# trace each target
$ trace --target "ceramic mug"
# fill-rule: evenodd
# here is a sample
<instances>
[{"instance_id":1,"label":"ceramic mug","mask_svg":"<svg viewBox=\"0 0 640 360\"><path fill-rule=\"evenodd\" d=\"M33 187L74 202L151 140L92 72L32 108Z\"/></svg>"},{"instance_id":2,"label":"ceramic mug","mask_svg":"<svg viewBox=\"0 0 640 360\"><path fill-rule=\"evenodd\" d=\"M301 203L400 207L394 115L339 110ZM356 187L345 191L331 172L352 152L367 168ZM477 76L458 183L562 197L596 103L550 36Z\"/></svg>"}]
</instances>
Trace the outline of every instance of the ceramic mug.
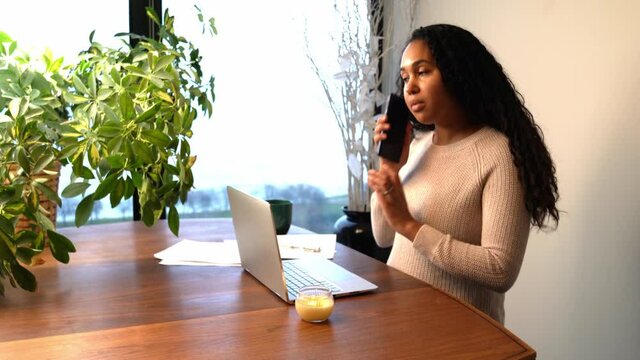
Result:
<instances>
[{"instance_id":1,"label":"ceramic mug","mask_svg":"<svg viewBox=\"0 0 640 360\"><path fill-rule=\"evenodd\" d=\"M271 212L276 230L276 234L281 235L287 233L291 225L292 217L292 202L288 200L280 199L269 199L265 201L267 201L270 205Z\"/></svg>"}]
</instances>

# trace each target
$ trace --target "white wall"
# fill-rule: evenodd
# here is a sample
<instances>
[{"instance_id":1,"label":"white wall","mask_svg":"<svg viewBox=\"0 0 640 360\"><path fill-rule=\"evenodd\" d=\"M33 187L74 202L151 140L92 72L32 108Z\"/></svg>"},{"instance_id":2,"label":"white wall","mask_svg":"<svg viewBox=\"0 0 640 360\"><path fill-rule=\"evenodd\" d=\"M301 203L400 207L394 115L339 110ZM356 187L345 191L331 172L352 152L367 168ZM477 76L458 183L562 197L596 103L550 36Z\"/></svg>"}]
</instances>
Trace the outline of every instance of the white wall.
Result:
<instances>
[{"instance_id":1,"label":"white wall","mask_svg":"<svg viewBox=\"0 0 640 360\"><path fill-rule=\"evenodd\" d=\"M539 359L638 359L640 352L640 32L640 1L544 0L513 1L509 0L418 0L417 25L447 22L467 28L484 42L502 64L524 97L537 122L543 129L546 141L556 163L561 197L559 206L563 211L558 231L547 233L533 230L521 274L516 284L507 294L506 326L537 350Z\"/></svg>"}]
</instances>

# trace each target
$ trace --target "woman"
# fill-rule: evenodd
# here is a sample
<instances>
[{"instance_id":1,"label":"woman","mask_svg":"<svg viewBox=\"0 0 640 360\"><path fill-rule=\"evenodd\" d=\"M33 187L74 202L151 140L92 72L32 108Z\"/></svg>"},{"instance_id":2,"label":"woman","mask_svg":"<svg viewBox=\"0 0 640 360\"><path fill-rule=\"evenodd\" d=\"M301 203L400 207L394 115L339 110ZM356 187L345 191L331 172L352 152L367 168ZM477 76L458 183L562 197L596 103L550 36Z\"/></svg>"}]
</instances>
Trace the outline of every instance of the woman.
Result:
<instances>
[{"instance_id":1,"label":"woman","mask_svg":"<svg viewBox=\"0 0 640 360\"><path fill-rule=\"evenodd\" d=\"M504 324L504 294L514 283L521 267L531 224L542 229L550 218L557 224L560 216L556 205L558 193L554 164L543 141L541 131L501 66L476 37L464 29L452 25L440 24L420 28L414 31L403 52L400 73L404 99L413 117L410 121L414 131L408 131L402 159L398 164L381 158L379 170L369 171L368 183L372 190L372 224L376 242L384 248L393 245L388 264L468 302L498 321ZM390 125L384 115L375 127L375 141L383 140Z\"/></svg>"}]
</instances>

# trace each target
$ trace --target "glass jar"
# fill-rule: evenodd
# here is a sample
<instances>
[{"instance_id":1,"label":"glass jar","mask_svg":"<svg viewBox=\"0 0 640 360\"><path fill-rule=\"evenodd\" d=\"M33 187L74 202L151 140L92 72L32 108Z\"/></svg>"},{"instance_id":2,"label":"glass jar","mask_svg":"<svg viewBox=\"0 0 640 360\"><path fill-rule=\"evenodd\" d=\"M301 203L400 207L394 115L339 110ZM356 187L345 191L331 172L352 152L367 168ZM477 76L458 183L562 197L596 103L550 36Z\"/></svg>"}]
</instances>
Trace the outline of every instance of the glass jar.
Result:
<instances>
[{"instance_id":1,"label":"glass jar","mask_svg":"<svg viewBox=\"0 0 640 360\"><path fill-rule=\"evenodd\" d=\"M315 323L325 322L332 313L334 306L334 298L331 289L324 286L314 285L312 286L306 286L299 289L298 295L295 301L295 307L298 314L304 321Z\"/></svg>"}]
</instances>

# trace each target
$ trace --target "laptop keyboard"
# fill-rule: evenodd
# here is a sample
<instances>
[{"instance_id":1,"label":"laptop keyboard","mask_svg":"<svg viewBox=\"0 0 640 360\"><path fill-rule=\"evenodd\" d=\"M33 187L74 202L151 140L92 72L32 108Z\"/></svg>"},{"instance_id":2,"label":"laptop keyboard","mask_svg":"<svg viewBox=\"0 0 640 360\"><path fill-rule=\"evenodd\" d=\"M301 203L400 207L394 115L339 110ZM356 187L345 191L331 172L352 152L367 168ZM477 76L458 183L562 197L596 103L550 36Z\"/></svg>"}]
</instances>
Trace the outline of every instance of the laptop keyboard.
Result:
<instances>
[{"instance_id":1,"label":"laptop keyboard","mask_svg":"<svg viewBox=\"0 0 640 360\"><path fill-rule=\"evenodd\" d=\"M292 262L283 261L282 263L285 275L286 282L290 299L293 299L297 298L298 290L302 287L310 285L320 285L325 286L331 289L334 294L342 290L337 285L321 277L307 273L304 269L302 269Z\"/></svg>"}]
</instances>

